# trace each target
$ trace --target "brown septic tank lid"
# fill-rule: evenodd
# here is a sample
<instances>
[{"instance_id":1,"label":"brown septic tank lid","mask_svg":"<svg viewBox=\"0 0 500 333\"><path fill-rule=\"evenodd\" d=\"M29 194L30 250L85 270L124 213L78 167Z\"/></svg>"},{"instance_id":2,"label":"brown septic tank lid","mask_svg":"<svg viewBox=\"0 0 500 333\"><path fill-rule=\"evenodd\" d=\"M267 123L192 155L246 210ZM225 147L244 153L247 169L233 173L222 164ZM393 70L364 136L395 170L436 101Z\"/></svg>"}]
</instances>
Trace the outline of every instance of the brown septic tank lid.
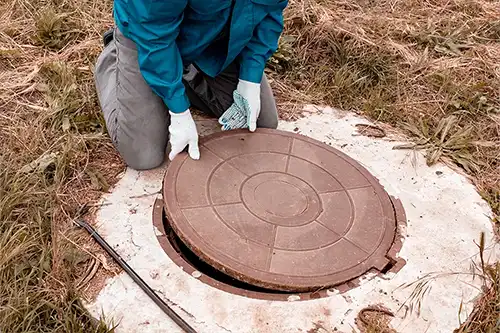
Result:
<instances>
[{"instance_id":1,"label":"brown septic tank lid","mask_svg":"<svg viewBox=\"0 0 500 333\"><path fill-rule=\"evenodd\" d=\"M264 288L289 292L305 292L324 289L352 280L373 269L383 272L393 261L388 253L394 241L397 228L397 219L391 199L379 183L365 168L343 153L325 144L301 135L277 130L259 129L254 133L243 130L223 132L200 139L201 160L191 160L186 153L181 154L168 166L163 185L165 212L173 230L184 244L201 259L216 269L240 281Z\"/></svg>"}]
</instances>

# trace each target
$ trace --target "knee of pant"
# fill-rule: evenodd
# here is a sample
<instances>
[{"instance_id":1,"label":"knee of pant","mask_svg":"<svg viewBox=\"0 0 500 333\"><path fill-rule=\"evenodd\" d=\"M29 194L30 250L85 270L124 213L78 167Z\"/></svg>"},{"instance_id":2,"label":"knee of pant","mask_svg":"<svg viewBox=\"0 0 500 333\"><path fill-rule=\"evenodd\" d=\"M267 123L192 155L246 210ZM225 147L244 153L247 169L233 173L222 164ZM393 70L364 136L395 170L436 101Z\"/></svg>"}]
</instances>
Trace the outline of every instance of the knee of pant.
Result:
<instances>
[{"instance_id":1,"label":"knee of pant","mask_svg":"<svg viewBox=\"0 0 500 333\"><path fill-rule=\"evenodd\" d=\"M268 116L260 121L257 125L261 128L277 129L278 125L278 116L275 112L272 116Z\"/></svg>"},{"instance_id":2,"label":"knee of pant","mask_svg":"<svg viewBox=\"0 0 500 333\"><path fill-rule=\"evenodd\" d=\"M270 122L269 121L268 128L273 129L277 129L278 125L278 116L274 117Z\"/></svg>"},{"instance_id":3,"label":"knee of pant","mask_svg":"<svg viewBox=\"0 0 500 333\"><path fill-rule=\"evenodd\" d=\"M160 166L164 162L165 156L165 151L162 149L132 149L130 150L122 149L121 155L128 167L138 171L143 170L148 170L153 169Z\"/></svg>"}]
</instances>

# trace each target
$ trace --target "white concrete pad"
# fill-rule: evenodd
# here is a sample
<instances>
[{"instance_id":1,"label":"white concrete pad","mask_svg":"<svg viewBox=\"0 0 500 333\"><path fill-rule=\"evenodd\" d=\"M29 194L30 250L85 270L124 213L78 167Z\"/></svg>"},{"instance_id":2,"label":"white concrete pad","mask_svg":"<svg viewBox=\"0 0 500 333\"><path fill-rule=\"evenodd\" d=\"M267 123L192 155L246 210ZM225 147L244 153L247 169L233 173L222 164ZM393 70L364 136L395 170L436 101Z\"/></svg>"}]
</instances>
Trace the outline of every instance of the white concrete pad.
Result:
<instances>
[{"instance_id":1,"label":"white concrete pad","mask_svg":"<svg viewBox=\"0 0 500 333\"><path fill-rule=\"evenodd\" d=\"M471 310L473 298L479 294L478 283L466 275L453 275L435 280L430 294L424 299L420 316L412 315L404 316L405 310L398 311L413 289L398 288L401 284L411 283L429 273L470 272L470 266L478 251L474 241L485 231L488 244L492 243L493 235L489 208L466 178L443 165L428 167L421 153L391 149L400 142L357 135L355 125L370 122L354 114L340 112L327 108L294 122L280 122L280 129L298 132L331 145L357 160L378 178L389 194L401 199L407 215L408 224L400 256L407 261L406 266L396 275L365 279L360 286L342 294L333 294L327 298L299 302L276 302L252 299L230 294L209 286L183 271L169 259L157 242L152 221L153 204L161 187L165 168L147 172L127 171L112 193L104 198L105 205L98 214L98 231L154 290L199 332L213 333L220 332L352 332L356 315L365 306L382 304L397 314L391 324L399 332L452 332L459 324L459 303L464 302L462 319ZM107 317L121 324L116 332L181 332L179 328L158 308L126 274L126 272L108 280L106 286L88 307L97 317L103 311ZM203 120L200 125L204 134L219 126L213 120Z\"/></svg>"}]
</instances>

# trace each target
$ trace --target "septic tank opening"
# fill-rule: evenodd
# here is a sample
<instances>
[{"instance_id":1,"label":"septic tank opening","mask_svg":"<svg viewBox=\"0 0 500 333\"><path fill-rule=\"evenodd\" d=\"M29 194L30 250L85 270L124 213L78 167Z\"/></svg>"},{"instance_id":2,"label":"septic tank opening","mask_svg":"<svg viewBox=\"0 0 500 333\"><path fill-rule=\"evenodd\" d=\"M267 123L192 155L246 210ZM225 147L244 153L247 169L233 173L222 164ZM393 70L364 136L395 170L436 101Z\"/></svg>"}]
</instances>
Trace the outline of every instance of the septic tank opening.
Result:
<instances>
[{"instance_id":1,"label":"septic tank opening","mask_svg":"<svg viewBox=\"0 0 500 333\"><path fill-rule=\"evenodd\" d=\"M242 281L237 280L222 272L217 270L213 267L203 261L186 246L175 233L171 227L164 213L163 214L163 221L166 234L169 241L173 248L182 259L183 259L202 274L209 276L220 283L232 286L244 290L262 293L283 294L283 292L263 288L242 282Z\"/></svg>"}]
</instances>

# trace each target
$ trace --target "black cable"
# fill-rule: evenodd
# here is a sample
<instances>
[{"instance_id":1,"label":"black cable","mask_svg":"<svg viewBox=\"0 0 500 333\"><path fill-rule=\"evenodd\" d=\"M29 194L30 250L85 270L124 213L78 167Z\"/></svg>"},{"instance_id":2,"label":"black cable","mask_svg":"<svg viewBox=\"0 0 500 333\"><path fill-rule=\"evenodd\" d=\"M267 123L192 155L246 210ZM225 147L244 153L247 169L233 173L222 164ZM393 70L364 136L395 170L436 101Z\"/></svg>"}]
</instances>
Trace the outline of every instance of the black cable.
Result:
<instances>
[{"instance_id":1,"label":"black cable","mask_svg":"<svg viewBox=\"0 0 500 333\"><path fill-rule=\"evenodd\" d=\"M82 228L84 228L97 242L120 266L124 270L128 273L131 277L152 300L182 329L187 333L197 333L191 326L168 306L154 291L149 285L145 283L142 279L116 252L97 232L96 230L85 221L81 219L74 220L75 224Z\"/></svg>"}]
</instances>

